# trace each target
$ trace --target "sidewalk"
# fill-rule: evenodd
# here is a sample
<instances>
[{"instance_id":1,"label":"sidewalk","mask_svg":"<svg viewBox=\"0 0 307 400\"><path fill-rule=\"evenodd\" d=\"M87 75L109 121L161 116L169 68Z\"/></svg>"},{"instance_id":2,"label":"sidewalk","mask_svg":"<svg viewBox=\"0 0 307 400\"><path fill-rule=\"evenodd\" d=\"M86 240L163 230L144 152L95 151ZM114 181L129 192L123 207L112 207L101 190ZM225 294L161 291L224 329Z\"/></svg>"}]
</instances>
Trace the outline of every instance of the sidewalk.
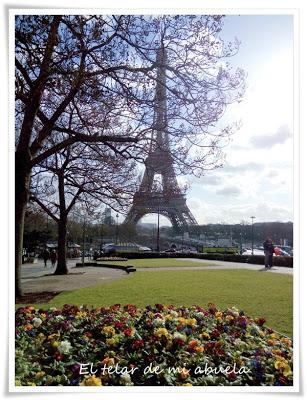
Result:
<instances>
[{"instance_id":1,"label":"sidewalk","mask_svg":"<svg viewBox=\"0 0 307 400\"><path fill-rule=\"evenodd\" d=\"M90 286L101 283L108 283L118 279L125 278L128 274L121 270L99 267L81 267L74 269L76 262L81 261L77 259L68 260L69 275L53 275L55 268L51 268L49 262L49 267L45 268L43 262L39 262L36 264L24 264L22 267L22 284L25 294L29 293L50 292L55 292L68 291Z\"/></svg>"},{"instance_id":2,"label":"sidewalk","mask_svg":"<svg viewBox=\"0 0 307 400\"><path fill-rule=\"evenodd\" d=\"M178 258L178 260L199 262L200 263L209 263L213 266L203 266L195 267L197 266L189 267L181 267L187 269L245 269L254 270L262 272L269 272L276 273L289 274L293 275L293 268L285 267L273 266L273 268L269 270L265 269L263 265L255 264L243 263L223 261L207 260L203 259L189 258ZM180 266L175 268L180 270ZM167 269L173 269L172 267ZM158 268L161 269L163 268Z\"/></svg>"}]
</instances>

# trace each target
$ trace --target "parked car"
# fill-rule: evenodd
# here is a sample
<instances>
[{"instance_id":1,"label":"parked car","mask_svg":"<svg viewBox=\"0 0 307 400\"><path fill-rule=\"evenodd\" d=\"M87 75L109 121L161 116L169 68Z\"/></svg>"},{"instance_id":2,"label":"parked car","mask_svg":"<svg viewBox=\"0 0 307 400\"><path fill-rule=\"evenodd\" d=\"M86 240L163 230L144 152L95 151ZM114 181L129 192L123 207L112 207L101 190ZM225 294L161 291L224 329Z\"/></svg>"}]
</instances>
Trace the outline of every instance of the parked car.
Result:
<instances>
[{"instance_id":1,"label":"parked car","mask_svg":"<svg viewBox=\"0 0 307 400\"><path fill-rule=\"evenodd\" d=\"M290 256L290 254L282 249L281 247L276 246L274 249L275 255L278 256Z\"/></svg>"}]
</instances>

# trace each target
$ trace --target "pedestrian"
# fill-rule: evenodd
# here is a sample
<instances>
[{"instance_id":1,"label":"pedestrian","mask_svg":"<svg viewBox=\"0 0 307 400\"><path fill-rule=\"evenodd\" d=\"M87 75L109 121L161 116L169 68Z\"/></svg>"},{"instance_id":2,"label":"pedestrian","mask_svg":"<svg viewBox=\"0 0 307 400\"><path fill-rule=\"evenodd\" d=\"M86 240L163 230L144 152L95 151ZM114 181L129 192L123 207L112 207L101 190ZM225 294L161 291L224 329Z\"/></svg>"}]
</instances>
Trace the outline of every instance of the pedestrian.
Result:
<instances>
[{"instance_id":1,"label":"pedestrian","mask_svg":"<svg viewBox=\"0 0 307 400\"><path fill-rule=\"evenodd\" d=\"M50 257L51 261L52 267L54 267L57 261L57 254L55 250L52 250Z\"/></svg>"},{"instance_id":2,"label":"pedestrian","mask_svg":"<svg viewBox=\"0 0 307 400\"><path fill-rule=\"evenodd\" d=\"M263 244L264 253L265 257L265 268L268 269L272 268L273 264L274 244L273 246L272 239L268 237Z\"/></svg>"},{"instance_id":3,"label":"pedestrian","mask_svg":"<svg viewBox=\"0 0 307 400\"><path fill-rule=\"evenodd\" d=\"M47 261L49 260L50 256L50 254L47 248L46 247L43 253L44 266L47 267Z\"/></svg>"}]
</instances>

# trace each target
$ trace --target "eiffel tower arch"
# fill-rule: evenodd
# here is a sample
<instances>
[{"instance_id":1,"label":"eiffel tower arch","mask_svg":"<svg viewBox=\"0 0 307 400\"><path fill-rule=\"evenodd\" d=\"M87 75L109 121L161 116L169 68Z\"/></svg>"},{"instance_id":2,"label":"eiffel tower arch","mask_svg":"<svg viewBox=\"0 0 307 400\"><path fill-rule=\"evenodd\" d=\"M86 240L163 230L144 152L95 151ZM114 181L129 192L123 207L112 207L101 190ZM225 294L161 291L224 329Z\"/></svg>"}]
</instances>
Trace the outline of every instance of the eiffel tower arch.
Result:
<instances>
[{"instance_id":1,"label":"eiffel tower arch","mask_svg":"<svg viewBox=\"0 0 307 400\"><path fill-rule=\"evenodd\" d=\"M157 79L154 110L154 119L151 146L149 153L144 163L145 169L140 187L134 196L132 206L124 222L136 225L139 220L147 214L158 213L168 218L173 226L174 230L178 232L189 231L197 226L197 222L186 204L186 200L179 187L173 165L167 129L167 112L166 89L166 71L167 55L164 48L160 48L157 52L156 62L157 66ZM159 189L156 184L156 175L159 175L161 184Z\"/></svg>"}]
</instances>

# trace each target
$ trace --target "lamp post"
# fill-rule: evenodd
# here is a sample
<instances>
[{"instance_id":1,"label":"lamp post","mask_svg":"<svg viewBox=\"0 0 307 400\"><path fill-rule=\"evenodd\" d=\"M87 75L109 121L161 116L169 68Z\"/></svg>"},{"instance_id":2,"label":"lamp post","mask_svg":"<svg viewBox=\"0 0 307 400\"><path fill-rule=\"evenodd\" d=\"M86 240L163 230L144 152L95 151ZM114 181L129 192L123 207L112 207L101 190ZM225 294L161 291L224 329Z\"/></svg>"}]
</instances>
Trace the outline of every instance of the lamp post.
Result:
<instances>
[{"instance_id":1,"label":"lamp post","mask_svg":"<svg viewBox=\"0 0 307 400\"><path fill-rule=\"evenodd\" d=\"M116 240L115 241L117 245L118 243L118 218L119 216L117 212L116 217Z\"/></svg>"},{"instance_id":2,"label":"lamp post","mask_svg":"<svg viewBox=\"0 0 307 400\"><path fill-rule=\"evenodd\" d=\"M103 238L104 232L103 223L102 221L101 230L101 240L100 247L100 251L102 251L103 245Z\"/></svg>"},{"instance_id":3,"label":"lamp post","mask_svg":"<svg viewBox=\"0 0 307 400\"><path fill-rule=\"evenodd\" d=\"M83 244L82 249L82 265L84 268L85 256L85 224L86 220L85 219L85 215L83 218L83 225L82 240Z\"/></svg>"},{"instance_id":4,"label":"lamp post","mask_svg":"<svg viewBox=\"0 0 307 400\"><path fill-rule=\"evenodd\" d=\"M158 198L158 212L157 229L157 252L160 252L160 201Z\"/></svg>"},{"instance_id":5,"label":"lamp post","mask_svg":"<svg viewBox=\"0 0 307 400\"><path fill-rule=\"evenodd\" d=\"M255 216L252 216L250 217L252 222L251 221L251 225L252 241L252 255L254 255L254 227L253 227Z\"/></svg>"}]
</instances>

